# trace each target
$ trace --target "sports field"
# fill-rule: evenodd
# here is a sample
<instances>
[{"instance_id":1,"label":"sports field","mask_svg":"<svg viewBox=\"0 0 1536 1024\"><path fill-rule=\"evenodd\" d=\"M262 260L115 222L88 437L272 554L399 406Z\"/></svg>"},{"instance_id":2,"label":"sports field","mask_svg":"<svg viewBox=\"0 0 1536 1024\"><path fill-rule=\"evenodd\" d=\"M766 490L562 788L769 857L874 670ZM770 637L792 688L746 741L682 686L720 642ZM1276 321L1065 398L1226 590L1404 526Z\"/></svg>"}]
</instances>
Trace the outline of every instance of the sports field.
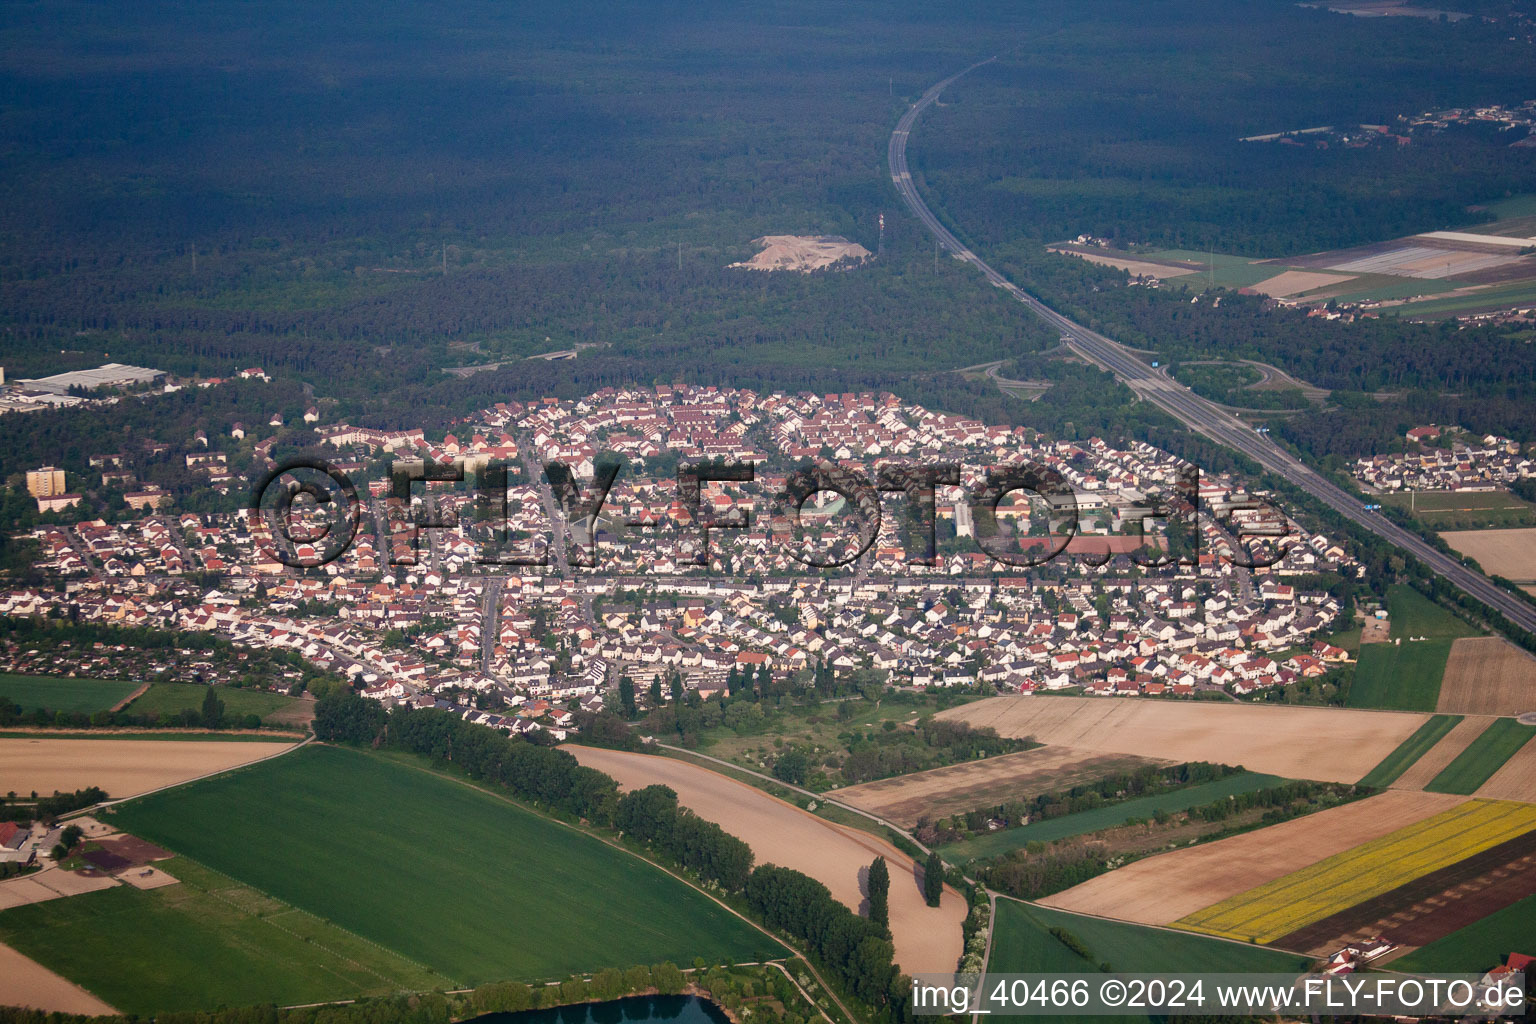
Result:
<instances>
[{"instance_id":1,"label":"sports field","mask_svg":"<svg viewBox=\"0 0 1536 1024\"><path fill-rule=\"evenodd\" d=\"M212 1009L221 1005L292 1004L442 987L448 979L329 923L180 857L158 864L182 882L146 891L126 884L101 891L0 912L0 939L128 1013L147 1014L176 1010Z\"/></svg>"},{"instance_id":2,"label":"sports field","mask_svg":"<svg viewBox=\"0 0 1536 1024\"><path fill-rule=\"evenodd\" d=\"M1136 819L1149 819L1158 811L1175 812L1225 799L1234 794L1250 792L1279 784L1285 781L1275 776L1244 772L1209 782L1077 813L1049 819L943 846L940 851L948 862L959 863L994 857L1021 848L1031 841L1052 841L1114 827Z\"/></svg>"},{"instance_id":3,"label":"sports field","mask_svg":"<svg viewBox=\"0 0 1536 1024\"><path fill-rule=\"evenodd\" d=\"M1432 791L1470 795L1486 782L1536 734L1536 727L1522 725L1513 718L1501 718L1496 720L1424 788Z\"/></svg>"},{"instance_id":4,"label":"sports field","mask_svg":"<svg viewBox=\"0 0 1536 1024\"><path fill-rule=\"evenodd\" d=\"M1408 767L1416 762L1430 749L1434 746L1462 719L1458 715L1434 715L1360 780L1360 784L1377 788L1386 786L1397 780Z\"/></svg>"},{"instance_id":5,"label":"sports field","mask_svg":"<svg viewBox=\"0 0 1536 1024\"><path fill-rule=\"evenodd\" d=\"M210 687L197 684L171 683L154 683L147 692L132 702L127 709L131 713L173 716L185 710L199 710ZM218 686L213 688L218 699L224 703L226 716L237 719L248 714L254 714L265 719L289 710L299 702L294 698L263 690Z\"/></svg>"},{"instance_id":6,"label":"sports field","mask_svg":"<svg viewBox=\"0 0 1536 1024\"><path fill-rule=\"evenodd\" d=\"M1449 639L1424 640L1362 645L1348 699L1349 707L1412 711L1435 711L1443 678L1453 641Z\"/></svg>"},{"instance_id":7,"label":"sports field","mask_svg":"<svg viewBox=\"0 0 1536 1024\"><path fill-rule=\"evenodd\" d=\"M1006 898L998 898L991 957L986 969L990 972L1096 972L1103 963L1120 972L1173 972L1195 970L1218 972L1293 972L1305 969L1307 959L1275 950L1067 913ZM1054 927L1070 933L1091 952L1093 960L1085 959L1048 931Z\"/></svg>"},{"instance_id":8,"label":"sports field","mask_svg":"<svg viewBox=\"0 0 1536 1024\"><path fill-rule=\"evenodd\" d=\"M1536 940L1536 896L1531 896L1436 941L1411 952L1392 963L1392 970L1424 972L1478 972L1499 965L1508 953L1528 950Z\"/></svg>"},{"instance_id":9,"label":"sports field","mask_svg":"<svg viewBox=\"0 0 1536 1024\"><path fill-rule=\"evenodd\" d=\"M0 674L0 697L20 706L23 711L32 711L40 708L55 711L90 713L109 709L133 692L141 684L130 681Z\"/></svg>"},{"instance_id":10,"label":"sports field","mask_svg":"<svg viewBox=\"0 0 1536 1024\"><path fill-rule=\"evenodd\" d=\"M260 765L125 804L109 821L436 971L456 984L557 977L604 967L721 956L751 959L775 949L771 941L697 892L642 861L491 794L404 763L336 747L311 746Z\"/></svg>"},{"instance_id":11,"label":"sports field","mask_svg":"<svg viewBox=\"0 0 1536 1024\"><path fill-rule=\"evenodd\" d=\"M1474 800L1215 904L1175 922L1178 926L1209 934L1258 943L1271 942L1316 921L1536 828L1536 806L1494 801Z\"/></svg>"},{"instance_id":12,"label":"sports field","mask_svg":"<svg viewBox=\"0 0 1536 1024\"><path fill-rule=\"evenodd\" d=\"M1062 745L1089 752L1129 754L1178 761L1199 761L1242 766L1249 770L1288 778L1355 783L1425 722L1423 714L1220 702L1182 702L1031 695L991 698L939 713L936 718L963 720L975 726L990 726L1006 737L1031 736L1049 745Z\"/></svg>"}]
</instances>

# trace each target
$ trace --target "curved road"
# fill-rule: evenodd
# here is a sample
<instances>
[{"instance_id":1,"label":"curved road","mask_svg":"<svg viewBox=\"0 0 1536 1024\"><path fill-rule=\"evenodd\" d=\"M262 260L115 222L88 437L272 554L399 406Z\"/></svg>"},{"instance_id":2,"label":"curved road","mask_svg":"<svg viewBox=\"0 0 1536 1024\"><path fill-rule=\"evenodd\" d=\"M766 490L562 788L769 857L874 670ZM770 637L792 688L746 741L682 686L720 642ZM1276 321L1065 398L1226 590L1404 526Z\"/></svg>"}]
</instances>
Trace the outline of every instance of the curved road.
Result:
<instances>
[{"instance_id":1,"label":"curved road","mask_svg":"<svg viewBox=\"0 0 1536 1024\"><path fill-rule=\"evenodd\" d=\"M1264 467L1311 494L1341 514L1413 555L1438 574L1529 632L1536 632L1536 609L1378 513L1368 511L1360 501L1233 416L1163 376L1123 346L1063 316L1015 286L963 244L931 212L912 181L905 152L910 133L921 113L934 103L946 86L997 57L978 63L932 86L900 119L888 144L888 160L893 183L907 206L949 252L976 267L993 286L1003 289L1060 333L1063 343L1095 364L1114 373L1143 399L1156 405L1192 429L1253 459Z\"/></svg>"}]
</instances>

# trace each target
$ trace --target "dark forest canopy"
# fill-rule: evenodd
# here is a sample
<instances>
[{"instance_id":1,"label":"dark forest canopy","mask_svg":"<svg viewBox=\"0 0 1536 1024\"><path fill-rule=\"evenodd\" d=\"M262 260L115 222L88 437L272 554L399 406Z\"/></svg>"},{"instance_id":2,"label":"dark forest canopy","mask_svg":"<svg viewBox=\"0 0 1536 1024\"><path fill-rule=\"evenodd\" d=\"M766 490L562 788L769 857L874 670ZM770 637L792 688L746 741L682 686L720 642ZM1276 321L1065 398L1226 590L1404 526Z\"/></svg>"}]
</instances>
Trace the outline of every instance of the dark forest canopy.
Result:
<instances>
[{"instance_id":1,"label":"dark forest canopy","mask_svg":"<svg viewBox=\"0 0 1536 1024\"><path fill-rule=\"evenodd\" d=\"M439 6L161 3L105 6L64 0L13 5L0 29L0 108L6 169L0 176L0 354L12 377L56 372L110 359L216 375L254 364L336 400L335 416L375 426L436 425L497 400L585 393L608 384L686 381L822 391L885 388L936 408L1068 434L1151 437L1167 423L1094 371L1040 356L1055 338L970 270L937 254L890 188L883 150L894 120L932 82L986 54L1002 58L959 84L924 119L911 153L935 201L967 237L1034 275L1038 242L1078 232L1276 254L1473 221L1465 206L1533 186L1528 154L1480 137L1388 150L1321 152L1242 147L1238 135L1318 123L1385 120L1437 106L1522 101L1536 74L1533 52L1503 20L1353 19L1279 0L1061 3L823 4L794 0L721 5L500 3L460 0ZM1448 382L1478 396L1528 376L1524 353L1492 336L1451 352L1402 326L1318 325L1286 345L1290 323L1172 321L1172 311L1083 277L1056 290L1119 331L1196 354L1238 330L1244 349L1335 387L1425 389ZM880 259L852 270L799 277L724 269L765 233L838 233L878 250L878 215L887 222ZM1010 357L1014 374L1058 381L1041 401L1029 404L947 371ZM524 357L575 346L579 359L551 364ZM1521 5L1489 0L1479 10L1497 19ZM462 381L443 368L499 363ZM68 427L35 422L71 446Z\"/></svg>"}]
</instances>

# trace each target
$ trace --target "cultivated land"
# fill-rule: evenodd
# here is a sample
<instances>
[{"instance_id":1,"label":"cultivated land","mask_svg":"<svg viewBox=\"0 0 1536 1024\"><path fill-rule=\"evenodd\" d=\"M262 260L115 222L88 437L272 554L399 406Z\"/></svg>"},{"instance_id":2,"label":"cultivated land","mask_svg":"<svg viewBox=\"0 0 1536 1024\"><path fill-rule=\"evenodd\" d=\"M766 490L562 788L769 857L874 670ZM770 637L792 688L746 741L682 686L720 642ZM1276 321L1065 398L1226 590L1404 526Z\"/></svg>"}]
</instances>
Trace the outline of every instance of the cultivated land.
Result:
<instances>
[{"instance_id":1,"label":"cultivated land","mask_svg":"<svg viewBox=\"0 0 1536 1024\"><path fill-rule=\"evenodd\" d=\"M1360 780L1362 785L1380 788L1393 783L1414 763L1432 748L1462 720L1460 716L1446 715L1434 715Z\"/></svg>"},{"instance_id":2,"label":"cultivated land","mask_svg":"<svg viewBox=\"0 0 1536 1024\"><path fill-rule=\"evenodd\" d=\"M681 760L573 745L566 748L583 763L615 777L626 790L660 783L674 789L681 804L747 842L755 853L757 863L771 863L801 871L826 885L836 899L855 910L865 912L864 872L876 856L885 856L890 870L889 910L897 963L908 973L952 970L962 951L961 924L967 911L962 897L946 887L940 908L927 908L921 892L921 866L891 845L861 831L832 824L746 784Z\"/></svg>"},{"instance_id":3,"label":"cultivated land","mask_svg":"<svg viewBox=\"0 0 1536 1024\"><path fill-rule=\"evenodd\" d=\"M1071 746L1087 751L1240 765L1253 771L1293 778L1355 783L1425 722L1425 715L1297 707L1123 699L1023 696L997 697L937 715L995 728L1003 737L1033 736L1044 743Z\"/></svg>"},{"instance_id":4,"label":"cultivated land","mask_svg":"<svg viewBox=\"0 0 1536 1024\"><path fill-rule=\"evenodd\" d=\"M73 981L106 998L123 1011L144 1014L174 1010L212 1009L222 1005L289 1004L437 988L447 979L349 932L185 859L160 862L181 882L147 891L128 886L0 913L0 937Z\"/></svg>"},{"instance_id":5,"label":"cultivated land","mask_svg":"<svg viewBox=\"0 0 1536 1024\"><path fill-rule=\"evenodd\" d=\"M218 686L213 688L218 699L224 703L226 716L235 718L254 713L267 721L293 721L292 711L302 703L294 698L272 692L252 689ZM156 683L143 695L132 702L126 710L134 713L147 714L176 715L185 710L199 710L210 688L196 684L170 683Z\"/></svg>"},{"instance_id":6,"label":"cultivated land","mask_svg":"<svg viewBox=\"0 0 1536 1024\"><path fill-rule=\"evenodd\" d=\"M49 677L0 674L0 696L28 711L44 708L50 711L79 712L89 713L109 709L133 692L140 684L131 681Z\"/></svg>"},{"instance_id":7,"label":"cultivated land","mask_svg":"<svg viewBox=\"0 0 1536 1024\"><path fill-rule=\"evenodd\" d=\"M0 1006L19 1006L53 1012L88 1015L113 1015L118 1011L97 997L4 944L0 944Z\"/></svg>"},{"instance_id":8,"label":"cultivated land","mask_svg":"<svg viewBox=\"0 0 1536 1024\"><path fill-rule=\"evenodd\" d=\"M1475 795L1484 798L1536 802L1536 740L1525 744L1476 791Z\"/></svg>"},{"instance_id":9,"label":"cultivated land","mask_svg":"<svg viewBox=\"0 0 1536 1024\"><path fill-rule=\"evenodd\" d=\"M1193 267L1178 266L1098 253L1087 247L1063 246L1050 247L1049 251L1079 257L1089 262L1124 270L1135 276L1151 277L1161 279L1169 279L1189 275L1196 272Z\"/></svg>"},{"instance_id":10,"label":"cultivated land","mask_svg":"<svg viewBox=\"0 0 1536 1024\"><path fill-rule=\"evenodd\" d=\"M1208 907L1176 922L1179 927L1245 941L1269 943L1318 920L1536 829L1536 806L1490 801L1471 801Z\"/></svg>"},{"instance_id":11,"label":"cultivated land","mask_svg":"<svg viewBox=\"0 0 1536 1024\"><path fill-rule=\"evenodd\" d=\"M1485 571L1497 574L1522 585L1536 593L1536 528L1480 530L1444 532L1440 535L1454 550L1475 560Z\"/></svg>"},{"instance_id":12,"label":"cultivated land","mask_svg":"<svg viewBox=\"0 0 1536 1024\"><path fill-rule=\"evenodd\" d=\"M1047 906L1146 924L1166 925L1220 901L1387 834L1464 802L1462 798L1445 795L1393 791L1207 844L1146 858L1041 900Z\"/></svg>"},{"instance_id":13,"label":"cultivated land","mask_svg":"<svg viewBox=\"0 0 1536 1024\"><path fill-rule=\"evenodd\" d=\"M1499 964L1509 952L1519 952L1529 948L1536 937L1531 922L1536 919L1536 896L1531 896L1496 913L1486 917L1393 962L1393 970L1472 972L1481 971Z\"/></svg>"},{"instance_id":14,"label":"cultivated land","mask_svg":"<svg viewBox=\"0 0 1536 1024\"><path fill-rule=\"evenodd\" d=\"M1417 761L1406 769L1393 784L1396 789L1423 789L1470 746L1496 720L1488 717L1476 716L1463 719Z\"/></svg>"},{"instance_id":15,"label":"cultivated land","mask_svg":"<svg viewBox=\"0 0 1536 1024\"><path fill-rule=\"evenodd\" d=\"M542 979L613 966L718 956L749 957L774 949L774 943L694 890L635 857L481 789L430 773L417 765L336 747L312 746L254 767L120 806L110 821L435 971L446 981L464 985L499 979Z\"/></svg>"},{"instance_id":16,"label":"cultivated land","mask_svg":"<svg viewBox=\"0 0 1536 1024\"><path fill-rule=\"evenodd\" d=\"M132 796L280 754L287 746L267 742L201 741L160 742L150 739L60 739L27 737L0 738L0 779L5 780L5 789L23 793L34 791L44 795L98 786L115 799Z\"/></svg>"},{"instance_id":17,"label":"cultivated land","mask_svg":"<svg viewBox=\"0 0 1536 1024\"><path fill-rule=\"evenodd\" d=\"M1450 713L1496 715L1517 715L1536 709L1536 658L1499 637L1457 639L1453 644L1436 710Z\"/></svg>"},{"instance_id":18,"label":"cultivated land","mask_svg":"<svg viewBox=\"0 0 1536 1024\"><path fill-rule=\"evenodd\" d=\"M870 811L908 828L922 816L937 818L1042 792L1061 790L1117 772L1167 762L1136 757L1099 754L1067 747L1044 747L843 788L828 793L840 801Z\"/></svg>"},{"instance_id":19,"label":"cultivated land","mask_svg":"<svg viewBox=\"0 0 1536 1024\"><path fill-rule=\"evenodd\" d=\"M993 948L986 968L991 972L1096 972L1102 962L1121 972L1171 972L1192 970L1242 972L1287 972L1305 969L1305 959L1279 951L1067 913L999 897L994 925ZM1048 931L1052 927L1068 931L1091 950L1094 960L1085 960Z\"/></svg>"},{"instance_id":20,"label":"cultivated land","mask_svg":"<svg viewBox=\"0 0 1536 1024\"><path fill-rule=\"evenodd\" d=\"M1412 711L1437 711L1438 697L1453 641L1446 639L1429 639L1395 644L1384 643L1362 646L1348 698L1349 707Z\"/></svg>"},{"instance_id":21,"label":"cultivated land","mask_svg":"<svg viewBox=\"0 0 1536 1024\"><path fill-rule=\"evenodd\" d=\"M1471 794L1489 780L1509 760L1536 735L1536 727L1522 725L1516 719L1498 718L1446 767L1426 785L1426 789L1443 793ZM1529 794L1521 799L1532 799L1536 794Z\"/></svg>"},{"instance_id":22,"label":"cultivated land","mask_svg":"<svg viewBox=\"0 0 1536 1024\"><path fill-rule=\"evenodd\" d=\"M1231 795L1254 791L1285 781L1273 776L1244 772L1213 781L1160 794L1126 801L1109 806L1057 817L947 845L941 848L946 859L954 864L998 856L1024 846L1031 841L1052 841L1114 827L1135 819L1149 819L1158 811L1176 812L1222 800Z\"/></svg>"},{"instance_id":23,"label":"cultivated land","mask_svg":"<svg viewBox=\"0 0 1536 1024\"><path fill-rule=\"evenodd\" d=\"M1536 830L1467 858L1343 910L1276 940L1277 946L1323 955L1341 947L1345 942L1381 935L1399 947L1422 947L1536 893Z\"/></svg>"}]
</instances>

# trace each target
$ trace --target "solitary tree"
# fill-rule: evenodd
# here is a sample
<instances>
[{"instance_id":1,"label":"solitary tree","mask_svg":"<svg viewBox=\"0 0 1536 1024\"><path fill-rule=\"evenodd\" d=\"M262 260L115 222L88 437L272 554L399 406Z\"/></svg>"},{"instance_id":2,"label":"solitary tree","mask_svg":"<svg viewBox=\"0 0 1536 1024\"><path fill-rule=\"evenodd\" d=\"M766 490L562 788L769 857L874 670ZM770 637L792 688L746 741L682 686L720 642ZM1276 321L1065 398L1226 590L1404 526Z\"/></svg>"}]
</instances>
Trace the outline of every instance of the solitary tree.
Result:
<instances>
[{"instance_id":1,"label":"solitary tree","mask_svg":"<svg viewBox=\"0 0 1536 1024\"><path fill-rule=\"evenodd\" d=\"M653 708L658 707L663 703L663 686L659 675L653 677L652 681L649 688L649 695L650 703Z\"/></svg>"},{"instance_id":2,"label":"solitary tree","mask_svg":"<svg viewBox=\"0 0 1536 1024\"><path fill-rule=\"evenodd\" d=\"M885 932L889 933L889 913L888 900L890 879L887 864L882 856L877 856L870 866L868 874L869 917L871 921L877 925Z\"/></svg>"},{"instance_id":3,"label":"solitary tree","mask_svg":"<svg viewBox=\"0 0 1536 1024\"><path fill-rule=\"evenodd\" d=\"M678 705L682 704L685 697L683 681L681 676L675 669L671 671L670 680L670 688L672 701Z\"/></svg>"},{"instance_id":4,"label":"solitary tree","mask_svg":"<svg viewBox=\"0 0 1536 1024\"><path fill-rule=\"evenodd\" d=\"M943 874L943 862L936 850L930 852L925 868L923 881L925 898L929 907L938 907L940 903L944 881Z\"/></svg>"},{"instance_id":5,"label":"solitary tree","mask_svg":"<svg viewBox=\"0 0 1536 1024\"><path fill-rule=\"evenodd\" d=\"M623 717L632 721L638 717L638 706L636 700L634 683L627 675L620 678L619 686L619 700Z\"/></svg>"}]
</instances>

